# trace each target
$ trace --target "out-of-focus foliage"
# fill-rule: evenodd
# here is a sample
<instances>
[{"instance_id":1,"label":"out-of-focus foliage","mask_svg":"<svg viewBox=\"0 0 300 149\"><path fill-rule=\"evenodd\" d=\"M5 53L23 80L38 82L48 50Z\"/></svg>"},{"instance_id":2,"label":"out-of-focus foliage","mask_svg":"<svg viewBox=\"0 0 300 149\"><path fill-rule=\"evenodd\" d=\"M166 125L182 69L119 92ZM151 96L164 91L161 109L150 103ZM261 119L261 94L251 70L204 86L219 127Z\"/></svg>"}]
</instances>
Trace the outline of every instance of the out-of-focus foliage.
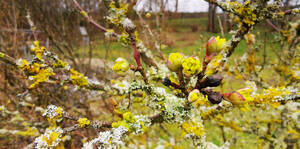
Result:
<instances>
[{"instance_id":1,"label":"out-of-focus foliage","mask_svg":"<svg viewBox=\"0 0 300 149\"><path fill-rule=\"evenodd\" d=\"M222 2L211 0L206 0L235 16L231 19L237 23L236 29L231 31L231 37L212 37L205 43L200 44L207 49L198 52L205 56L185 55L181 53L170 53L168 57L162 52L165 48L144 20L140 12L133 11L137 1L116 0L98 1L31 1L0 1L1 6L13 13L4 14L2 10L0 16L1 22L0 57L3 73L0 78L4 85L0 92L2 96L0 110L1 117L0 142L6 148L95 148L208 148L233 148L238 142L243 145L247 144L246 136L254 136L254 148L299 148L299 113L300 105L299 80L299 62L300 22L291 20L279 29L270 20L284 21L288 16L298 17L299 9L281 11L281 1L267 2L268 1ZM107 42L114 40L133 51L133 59L117 58L112 66L107 66L105 61L103 70L92 69L92 49L88 56L82 55L76 50L82 38L86 41L79 33L78 25L87 27L93 41L98 38L96 30L103 31ZM260 40L253 34L255 25L266 20L278 33L273 41L280 43L280 49L275 49L272 59L266 50L266 40ZM247 49L242 57L231 57L241 41L246 41ZM222 145L210 138L215 134L217 129L221 130L218 140L224 140ZM232 84L238 80L240 88L230 88L227 84ZM145 41L150 38L154 43L154 47L146 46ZM138 17L141 24L131 18L132 13ZM31 28L23 31L19 36L19 28ZM104 17L96 15L103 10ZM150 19L149 12L144 15ZM19 53L21 47L25 51ZM140 36L141 31L146 37ZM89 57L88 63L85 57Z\"/></svg>"}]
</instances>

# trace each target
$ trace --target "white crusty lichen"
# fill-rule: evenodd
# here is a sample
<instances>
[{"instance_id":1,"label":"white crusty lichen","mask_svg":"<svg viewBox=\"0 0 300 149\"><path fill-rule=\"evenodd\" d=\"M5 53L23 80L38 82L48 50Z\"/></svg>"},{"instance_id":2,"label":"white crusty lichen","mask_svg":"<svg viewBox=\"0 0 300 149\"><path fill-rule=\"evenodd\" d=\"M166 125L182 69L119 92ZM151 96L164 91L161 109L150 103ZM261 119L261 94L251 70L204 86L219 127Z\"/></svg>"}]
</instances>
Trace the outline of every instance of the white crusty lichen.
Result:
<instances>
[{"instance_id":1,"label":"white crusty lichen","mask_svg":"<svg viewBox=\"0 0 300 149\"><path fill-rule=\"evenodd\" d=\"M128 130L128 129L122 126L121 126L117 128L113 128L109 131L100 132L97 138L94 139L89 142L85 143L83 147L83 149L88 149L93 148L93 144L97 145L98 149L115 149L119 148L123 145L122 138Z\"/></svg>"},{"instance_id":2,"label":"white crusty lichen","mask_svg":"<svg viewBox=\"0 0 300 149\"><path fill-rule=\"evenodd\" d=\"M175 74L174 72L170 72L167 66L163 63L157 63L158 66L159 64L159 68L151 67L150 68L149 70L148 68L146 75L148 76L146 77L150 79L148 80L160 80L170 76L173 74Z\"/></svg>"},{"instance_id":3,"label":"white crusty lichen","mask_svg":"<svg viewBox=\"0 0 300 149\"><path fill-rule=\"evenodd\" d=\"M165 120L169 122L179 122L186 118L188 116L189 112L189 111L184 108L185 100L184 98L181 98L169 93L167 93L165 89L161 87L154 87L153 92L154 93L152 97L151 95L151 106L164 112L163 113L162 115L164 119Z\"/></svg>"},{"instance_id":4,"label":"white crusty lichen","mask_svg":"<svg viewBox=\"0 0 300 149\"><path fill-rule=\"evenodd\" d=\"M62 129L59 127L50 127L48 128L47 128L44 134L36 138L34 142L35 146L35 148L40 149L52 149L59 145L59 144L62 140L63 129Z\"/></svg>"},{"instance_id":5,"label":"white crusty lichen","mask_svg":"<svg viewBox=\"0 0 300 149\"><path fill-rule=\"evenodd\" d=\"M135 134L141 134L145 132L146 128L150 127L151 123L151 120L146 116L142 115L138 115L133 117L137 120L133 123L129 124L131 129L132 127L133 129Z\"/></svg>"},{"instance_id":6,"label":"white crusty lichen","mask_svg":"<svg viewBox=\"0 0 300 149\"><path fill-rule=\"evenodd\" d=\"M63 111L61 107L58 107L54 105L48 105L46 110L44 111L43 116L45 116L51 119L55 118L59 118L63 115L62 114Z\"/></svg>"},{"instance_id":7,"label":"white crusty lichen","mask_svg":"<svg viewBox=\"0 0 300 149\"><path fill-rule=\"evenodd\" d=\"M112 81L112 86L110 87L116 90L121 94L125 94L128 93L129 87L130 87L130 83L128 81L124 80L120 81Z\"/></svg>"},{"instance_id":8,"label":"white crusty lichen","mask_svg":"<svg viewBox=\"0 0 300 149\"><path fill-rule=\"evenodd\" d=\"M123 19L122 24L124 28L129 30L133 30L135 27L134 23L128 18L124 18L126 19Z\"/></svg>"}]
</instances>

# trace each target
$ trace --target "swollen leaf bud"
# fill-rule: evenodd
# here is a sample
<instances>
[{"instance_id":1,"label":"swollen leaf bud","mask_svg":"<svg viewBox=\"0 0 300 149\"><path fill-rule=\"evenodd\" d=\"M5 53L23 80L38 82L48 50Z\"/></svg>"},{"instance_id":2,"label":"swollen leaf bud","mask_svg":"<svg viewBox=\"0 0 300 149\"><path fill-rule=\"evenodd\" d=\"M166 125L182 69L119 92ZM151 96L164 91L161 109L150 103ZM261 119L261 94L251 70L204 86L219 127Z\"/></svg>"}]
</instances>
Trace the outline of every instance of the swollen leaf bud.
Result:
<instances>
[{"instance_id":1,"label":"swollen leaf bud","mask_svg":"<svg viewBox=\"0 0 300 149\"><path fill-rule=\"evenodd\" d=\"M245 104L246 103L245 99L239 92L235 91L234 92L228 93L226 93L223 95L224 99L230 102L235 105Z\"/></svg>"},{"instance_id":2,"label":"swollen leaf bud","mask_svg":"<svg viewBox=\"0 0 300 149\"><path fill-rule=\"evenodd\" d=\"M249 103L247 102L255 100L250 96L250 92L252 92L252 89L248 88L243 88L241 89L240 89L236 91L229 93L225 93L224 95L224 99L232 103L233 104L237 105Z\"/></svg>"},{"instance_id":3,"label":"swollen leaf bud","mask_svg":"<svg viewBox=\"0 0 300 149\"><path fill-rule=\"evenodd\" d=\"M205 58L208 62L209 61L211 60L213 56L217 55L218 53L226 48L226 40L225 38L221 38L218 36L216 37L211 37L208 41L206 45L206 51Z\"/></svg>"},{"instance_id":4,"label":"swollen leaf bud","mask_svg":"<svg viewBox=\"0 0 300 149\"><path fill-rule=\"evenodd\" d=\"M206 78L206 84L205 82L206 86L207 87L215 87L219 86L222 82L223 78L221 75L215 74L217 75L212 75Z\"/></svg>"}]
</instances>

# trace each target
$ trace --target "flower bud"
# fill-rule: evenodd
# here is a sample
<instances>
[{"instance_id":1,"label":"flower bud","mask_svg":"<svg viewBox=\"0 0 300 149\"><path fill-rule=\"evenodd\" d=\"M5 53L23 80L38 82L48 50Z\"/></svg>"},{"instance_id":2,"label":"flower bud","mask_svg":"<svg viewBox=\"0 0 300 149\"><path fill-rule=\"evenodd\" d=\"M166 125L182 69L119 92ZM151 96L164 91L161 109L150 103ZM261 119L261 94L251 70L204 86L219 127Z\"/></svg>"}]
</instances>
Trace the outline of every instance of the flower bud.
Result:
<instances>
[{"instance_id":1,"label":"flower bud","mask_svg":"<svg viewBox=\"0 0 300 149\"><path fill-rule=\"evenodd\" d=\"M115 72L119 73L123 73L127 71L129 68L129 64L127 60L126 59L119 57L121 58L116 59L115 63L112 68Z\"/></svg>"},{"instance_id":2,"label":"flower bud","mask_svg":"<svg viewBox=\"0 0 300 149\"><path fill-rule=\"evenodd\" d=\"M189 93L188 100L190 102L194 102L200 98L200 91L197 89L195 89Z\"/></svg>"},{"instance_id":3,"label":"flower bud","mask_svg":"<svg viewBox=\"0 0 300 149\"><path fill-rule=\"evenodd\" d=\"M181 68L182 64L182 63L184 59L183 55L180 53L171 53L169 56L167 64L167 68L168 67L170 71L176 72L177 71Z\"/></svg>"},{"instance_id":4,"label":"flower bud","mask_svg":"<svg viewBox=\"0 0 300 149\"><path fill-rule=\"evenodd\" d=\"M193 57L191 57L184 59L184 60L182 64L183 70L184 75L188 77L190 77L194 75L197 75L200 71L202 67L201 63L200 62L197 58Z\"/></svg>"},{"instance_id":5,"label":"flower bud","mask_svg":"<svg viewBox=\"0 0 300 149\"><path fill-rule=\"evenodd\" d=\"M223 78L224 77L218 74L216 74L206 77L206 79L204 79L204 80L200 82L199 88L213 87L217 87L218 86L222 83Z\"/></svg>"},{"instance_id":6,"label":"flower bud","mask_svg":"<svg viewBox=\"0 0 300 149\"><path fill-rule=\"evenodd\" d=\"M210 92L212 93L208 94L208 99L210 102L210 103L214 104L218 104L222 102L222 95L218 92Z\"/></svg>"},{"instance_id":7,"label":"flower bud","mask_svg":"<svg viewBox=\"0 0 300 149\"><path fill-rule=\"evenodd\" d=\"M248 103L248 102L253 100L254 99L250 96L250 92L253 90L249 88L243 88L241 89L240 89L236 91L229 93L225 93L223 97L224 97L224 99L230 102L235 105L239 105Z\"/></svg>"},{"instance_id":8,"label":"flower bud","mask_svg":"<svg viewBox=\"0 0 300 149\"><path fill-rule=\"evenodd\" d=\"M226 40L225 38L221 38L218 36L216 37L211 37L208 41L206 45L206 50L205 59L209 61L210 61L212 57L216 55L221 51L225 49L226 45Z\"/></svg>"},{"instance_id":9,"label":"flower bud","mask_svg":"<svg viewBox=\"0 0 300 149\"><path fill-rule=\"evenodd\" d=\"M235 105L239 105L244 104L246 103L245 99L241 94L236 91L230 93L226 93L223 95L224 99L230 102Z\"/></svg>"}]
</instances>

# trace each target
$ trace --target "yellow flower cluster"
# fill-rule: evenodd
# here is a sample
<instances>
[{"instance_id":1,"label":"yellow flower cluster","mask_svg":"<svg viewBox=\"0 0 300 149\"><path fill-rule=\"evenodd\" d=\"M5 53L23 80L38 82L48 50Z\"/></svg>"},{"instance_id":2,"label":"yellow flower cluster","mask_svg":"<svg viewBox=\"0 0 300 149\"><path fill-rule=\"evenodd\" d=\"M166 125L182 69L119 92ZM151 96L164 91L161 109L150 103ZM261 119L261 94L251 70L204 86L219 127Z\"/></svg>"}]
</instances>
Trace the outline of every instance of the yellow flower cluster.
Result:
<instances>
[{"instance_id":1,"label":"yellow flower cluster","mask_svg":"<svg viewBox=\"0 0 300 149\"><path fill-rule=\"evenodd\" d=\"M41 60L42 58L43 53L46 49L44 46L40 47L39 42L40 41L34 41L34 47L31 48L31 49L35 54L38 59Z\"/></svg>"},{"instance_id":2,"label":"yellow flower cluster","mask_svg":"<svg viewBox=\"0 0 300 149\"><path fill-rule=\"evenodd\" d=\"M78 86L80 87L84 87L88 86L88 81L83 74L80 73L73 69L70 69L71 76L70 77L71 80L73 84Z\"/></svg>"},{"instance_id":3,"label":"yellow flower cluster","mask_svg":"<svg viewBox=\"0 0 300 149\"><path fill-rule=\"evenodd\" d=\"M57 107L56 112L57 116L55 117L58 119L62 117L63 109L61 107Z\"/></svg>"},{"instance_id":4,"label":"yellow flower cluster","mask_svg":"<svg viewBox=\"0 0 300 149\"><path fill-rule=\"evenodd\" d=\"M80 118L77 120L78 124L78 125L80 128L90 125L90 121L86 118Z\"/></svg>"},{"instance_id":5,"label":"yellow flower cluster","mask_svg":"<svg viewBox=\"0 0 300 149\"><path fill-rule=\"evenodd\" d=\"M207 95L200 94L200 98L199 96L198 101L197 99L194 103L196 107L198 107L204 105L208 105L209 103L207 97L208 99Z\"/></svg>"},{"instance_id":6,"label":"yellow flower cluster","mask_svg":"<svg viewBox=\"0 0 300 149\"><path fill-rule=\"evenodd\" d=\"M191 57L184 59L184 60L182 64L184 76L185 74L188 77L195 75L197 75L201 70L202 66L200 62L197 58L193 57Z\"/></svg>"},{"instance_id":7,"label":"yellow flower cluster","mask_svg":"<svg viewBox=\"0 0 300 149\"><path fill-rule=\"evenodd\" d=\"M129 68L129 64L127 60L123 58L119 57L121 58L116 59L115 63L112 68L114 71L121 74L126 72Z\"/></svg>"},{"instance_id":8,"label":"yellow flower cluster","mask_svg":"<svg viewBox=\"0 0 300 149\"><path fill-rule=\"evenodd\" d=\"M194 120L191 120L187 122L182 123L182 125L181 126L185 133L185 134L189 134L194 135L198 137L201 137L204 133L204 128L201 122L199 121L197 121L193 119Z\"/></svg>"},{"instance_id":9,"label":"yellow flower cluster","mask_svg":"<svg viewBox=\"0 0 300 149\"><path fill-rule=\"evenodd\" d=\"M169 69L170 70L175 72L179 70L181 68L184 58L182 54L180 53L171 53L169 56L168 61L169 59L168 65L167 65Z\"/></svg>"}]
</instances>

